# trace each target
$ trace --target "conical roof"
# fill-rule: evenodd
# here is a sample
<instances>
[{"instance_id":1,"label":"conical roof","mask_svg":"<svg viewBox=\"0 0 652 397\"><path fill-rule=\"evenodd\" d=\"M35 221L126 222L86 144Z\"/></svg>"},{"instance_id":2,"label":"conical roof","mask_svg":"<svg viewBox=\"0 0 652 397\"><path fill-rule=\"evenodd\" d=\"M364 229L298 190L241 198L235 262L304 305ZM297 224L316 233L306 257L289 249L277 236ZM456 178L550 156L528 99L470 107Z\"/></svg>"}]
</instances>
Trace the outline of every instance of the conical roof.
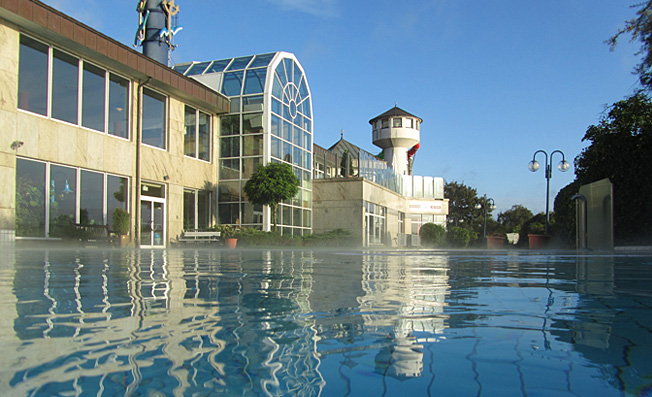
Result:
<instances>
[{"instance_id":1,"label":"conical roof","mask_svg":"<svg viewBox=\"0 0 652 397\"><path fill-rule=\"evenodd\" d=\"M405 111L397 106L396 106L391 109L376 117L370 120L369 123L373 125L377 120L382 119L394 117L409 117L418 119L421 124L424 121L420 117L416 116Z\"/></svg>"}]
</instances>

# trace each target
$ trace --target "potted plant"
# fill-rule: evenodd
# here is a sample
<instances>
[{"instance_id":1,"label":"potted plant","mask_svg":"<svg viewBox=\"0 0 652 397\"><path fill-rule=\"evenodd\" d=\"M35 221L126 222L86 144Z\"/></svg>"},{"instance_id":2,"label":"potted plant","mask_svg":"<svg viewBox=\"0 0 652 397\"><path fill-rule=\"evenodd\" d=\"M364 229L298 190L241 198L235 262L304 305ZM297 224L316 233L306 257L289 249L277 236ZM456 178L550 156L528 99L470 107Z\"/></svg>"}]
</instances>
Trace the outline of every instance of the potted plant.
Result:
<instances>
[{"instance_id":1,"label":"potted plant","mask_svg":"<svg viewBox=\"0 0 652 397\"><path fill-rule=\"evenodd\" d=\"M118 246L124 246L128 244L130 240L129 237L130 225L130 213L120 208L116 208L113 213L113 229L114 233L118 236Z\"/></svg>"},{"instance_id":2,"label":"potted plant","mask_svg":"<svg viewBox=\"0 0 652 397\"><path fill-rule=\"evenodd\" d=\"M486 243L487 249L495 249L504 248L506 242L506 238L504 234L496 233L492 233L486 236Z\"/></svg>"},{"instance_id":3,"label":"potted plant","mask_svg":"<svg viewBox=\"0 0 652 397\"><path fill-rule=\"evenodd\" d=\"M221 237L224 238L225 243L228 248L234 249L237 244L237 239L235 235L236 229L231 225L222 224L224 225L218 225L216 229L220 232Z\"/></svg>"},{"instance_id":4,"label":"potted plant","mask_svg":"<svg viewBox=\"0 0 652 397\"><path fill-rule=\"evenodd\" d=\"M528 228L528 240L530 249L541 249L546 248L550 239L550 235L545 233L545 224L537 221L530 224Z\"/></svg>"}]
</instances>

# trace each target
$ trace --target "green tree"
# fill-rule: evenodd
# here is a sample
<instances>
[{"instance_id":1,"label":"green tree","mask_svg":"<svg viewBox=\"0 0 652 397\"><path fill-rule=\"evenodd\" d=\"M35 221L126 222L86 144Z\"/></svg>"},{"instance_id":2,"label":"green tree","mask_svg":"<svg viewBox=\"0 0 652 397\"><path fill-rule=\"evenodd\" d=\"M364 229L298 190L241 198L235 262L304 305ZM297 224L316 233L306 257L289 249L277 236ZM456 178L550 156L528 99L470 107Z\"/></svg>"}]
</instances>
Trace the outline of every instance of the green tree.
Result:
<instances>
[{"instance_id":1,"label":"green tree","mask_svg":"<svg viewBox=\"0 0 652 397\"><path fill-rule=\"evenodd\" d=\"M482 236L484 224L484 207L477 208L478 205L483 205L483 198L478 197L477 190L464 184L453 181L445 183L444 188L444 197L449 199L449 211L448 218L452 225L466 229ZM492 211L492 208L488 207L488 219Z\"/></svg>"},{"instance_id":2,"label":"green tree","mask_svg":"<svg viewBox=\"0 0 652 397\"><path fill-rule=\"evenodd\" d=\"M530 219L533 215L532 211L521 205L513 205L510 209L498 214L497 219L500 230L506 233L518 233L524 223Z\"/></svg>"},{"instance_id":3,"label":"green tree","mask_svg":"<svg viewBox=\"0 0 652 397\"><path fill-rule=\"evenodd\" d=\"M583 140L591 143L575 158L575 171L577 183L584 185L607 177L613 183L614 229L616 241L622 244L628 244L652 239L652 212L648 209L652 198L652 186L648 181L652 171L652 103L646 94L640 92L612 105L597 125L593 125L588 128Z\"/></svg>"},{"instance_id":4,"label":"green tree","mask_svg":"<svg viewBox=\"0 0 652 397\"><path fill-rule=\"evenodd\" d=\"M610 46L613 51L620 37L625 34L631 34L631 41L640 41L641 45L641 50L636 54L642 56L641 62L636 66L635 71L638 76L640 83L650 91L652 88L652 0L647 0L632 6L637 8L636 17L627 21L624 28L620 29L616 34L606 41Z\"/></svg>"},{"instance_id":5,"label":"green tree","mask_svg":"<svg viewBox=\"0 0 652 397\"><path fill-rule=\"evenodd\" d=\"M299 181L292 171L291 166L283 163L271 163L259 168L246 183L243 189L249 201L253 204L266 205L270 206L274 223L274 231L277 231L277 226L276 215L278 204L284 200L288 200L296 195L298 191Z\"/></svg>"}]
</instances>

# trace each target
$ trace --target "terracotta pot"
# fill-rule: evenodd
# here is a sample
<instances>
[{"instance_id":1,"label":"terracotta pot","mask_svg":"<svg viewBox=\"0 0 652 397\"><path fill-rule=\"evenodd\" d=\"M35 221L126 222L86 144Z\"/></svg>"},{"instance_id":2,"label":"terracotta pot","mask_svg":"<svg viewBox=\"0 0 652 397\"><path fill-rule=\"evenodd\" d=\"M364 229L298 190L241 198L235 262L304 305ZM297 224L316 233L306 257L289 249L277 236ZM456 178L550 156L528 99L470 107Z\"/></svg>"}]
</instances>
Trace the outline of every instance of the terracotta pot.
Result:
<instances>
[{"instance_id":1,"label":"terracotta pot","mask_svg":"<svg viewBox=\"0 0 652 397\"><path fill-rule=\"evenodd\" d=\"M128 235L118 235L118 238L117 243L119 247L125 247L129 245L130 241L130 236Z\"/></svg>"},{"instance_id":2,"label":"terracotta pot","mask_svg":"<svg viewBox=\"0 0 652 397\"><path fill-rule=\"evenodd\" d=\"M235 249L237 244L237 239L235 238L225 238L225 243L227 247L231 249Z\"/></svg>"},{"instance_id":3,"label":"terracotta pot","mask_svg":"<svg viewBox=\"0 0 652 397\"><path fill-rule=\"evenodd\" d=\"M506 242L506 238L502 236L487 236L486 239L486 245L487 249L497 249L504 248Z\"/></svg>"},{"instance_id":4,"label":"terracotta pot","mask_svg":"<svg viewBox=\"0 0 652 397\"><path fill-rule=\"evenodd\" d=\"M530 249L543 249L547 248L550 239L550 235L540 234L528 234L529 246Z\"/></svg>"}]
</instances>

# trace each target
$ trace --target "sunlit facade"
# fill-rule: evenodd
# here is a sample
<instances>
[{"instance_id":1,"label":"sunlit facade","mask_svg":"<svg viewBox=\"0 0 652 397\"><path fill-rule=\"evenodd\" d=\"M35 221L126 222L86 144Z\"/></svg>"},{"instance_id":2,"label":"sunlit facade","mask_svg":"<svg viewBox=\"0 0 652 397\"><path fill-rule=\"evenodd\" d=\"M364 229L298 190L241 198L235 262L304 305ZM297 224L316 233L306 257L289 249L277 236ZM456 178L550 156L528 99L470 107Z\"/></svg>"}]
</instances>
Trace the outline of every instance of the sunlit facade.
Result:
<instances>
[{"instance_id":1,"label":"sunlit facade","mask_svg":"<svg viewBox=\"0 0 652 397\"><path fill-rule=\"evenodd\" d=\"M277 162L290 164L300 183L299 192L294 198L280 205L277 214L278 231L285 235L300 236L310 234L311 230L313 114L310 90L303 68L293 54L286 51L211 61L176 64L173 69L199 81L228 97L231 101L230 113L220 117L219 140L218 187L218 223L237 225L271 230L273 223L269 209L249 203L243 192L243 186L260 165Z\"/></svg>"}]
</instances>

